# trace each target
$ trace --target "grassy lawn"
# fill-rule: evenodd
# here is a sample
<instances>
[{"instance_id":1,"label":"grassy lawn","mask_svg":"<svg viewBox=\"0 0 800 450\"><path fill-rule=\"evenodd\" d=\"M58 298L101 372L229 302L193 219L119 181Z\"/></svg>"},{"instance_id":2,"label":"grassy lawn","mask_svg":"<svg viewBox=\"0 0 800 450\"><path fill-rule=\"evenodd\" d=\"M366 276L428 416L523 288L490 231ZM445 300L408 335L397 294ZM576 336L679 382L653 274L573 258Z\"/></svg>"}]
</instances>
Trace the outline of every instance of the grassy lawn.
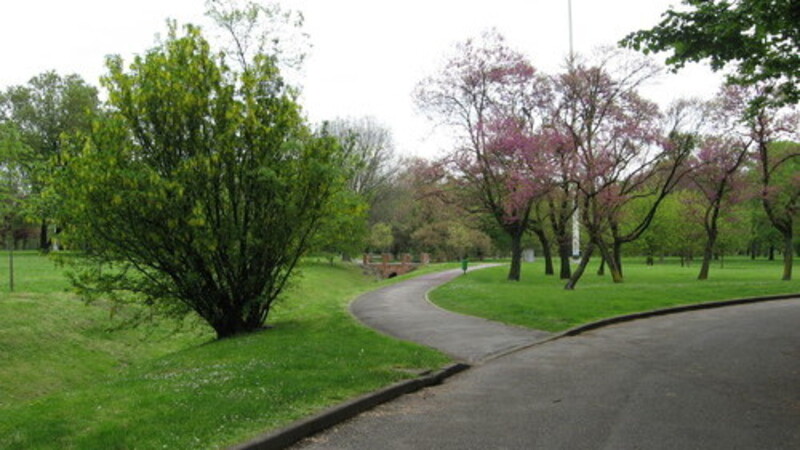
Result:
<instances>
[{"instance_id":1,"label":"grassy lawn","mask_svg":"<svg viewBox=\"0 0 800 450\"><path fill-rule=\"evenodd\" d=\"M564 282L553 276L544 276L542 262L523 265L522 282L506 281L507 266L493 268L472 272L429 293L432 302L446 309L517 325L555 332L607 317L676 305L709 301L788 293L800 293L800 280L780 281L782 266L780 261L751 260L744 258L726 258L722 269L718 263L712 266L709 281L696 281L699 264L683 268L674 260L647 267L640 258L624 260L625 280L624 284L612 284L609 274L603 277L596 275L597 266L590 267L573 292L563 290Z\"/></svg>"},{"instance_id":2,"label":"grassy lawn","mask_svg":"<svg viewBox=\"0 0 800 450\"><path fill-rule=\"evenodd\" d=\"M7 287L7 254L0 255L0 448L217 448L241 442L266 430L276 428L328 406L411 376L408 369L431 369L444 365L448 358L434 351L408 343L394 341L357 324L345 307L357 294L386 285L363 276L357 268L309 262L302 267L302 275L284 300L275 306L269 321L272 329L246 336L213 342L213 332L193 320L180 324L163 321L135 328L126 327L102 305L87 306L68 292L65 279L49 260L32 253L16 254L17 290L11 295Z\"/></svg>"}]
</instances>

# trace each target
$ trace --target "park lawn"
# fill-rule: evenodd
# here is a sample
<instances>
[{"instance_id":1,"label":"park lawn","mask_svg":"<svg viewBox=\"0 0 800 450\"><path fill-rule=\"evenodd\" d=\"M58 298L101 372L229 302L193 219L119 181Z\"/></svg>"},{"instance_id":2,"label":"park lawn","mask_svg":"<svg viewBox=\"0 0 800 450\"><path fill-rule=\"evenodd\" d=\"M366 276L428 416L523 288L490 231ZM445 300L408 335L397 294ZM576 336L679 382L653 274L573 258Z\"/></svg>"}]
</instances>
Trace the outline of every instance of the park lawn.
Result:
<instances>
[{"instance_id":1,"label":"park lawn","mask_svg":"<svg viewBox=\"0 0 800 450\"><path fill-rule=\"evenodd\" d=\"M269 322L273 329L216 342L210 329L191 319L180 324L164 321L135 328L126 327L101 304L88 306L67 291L68 284L49 260L32 253L18 253L17 258L17 291L10 294L4 278L0 282L0 448L218 448L241 442L270 429L274 429L342 401L411 376L413 371L435 369L449 361L444 355L424 347L388 338L358 324L347 312L347 304L359 294L402 279L378 282L362 275L357 267L306 262L301 275L284 300L274 306ZM0 276L7 277L7 265L0 263Z\"/></svg>"},{"instance_id":2,"label":"park lawn","mask_svg":"<svg viewBox=\"0 0 800 450\"><path fill-rule=\"evenodd\" d=\"M653 266L646 266L642 258L629 258L624 261L625 281L621 284L611 283L610 275L596 276L597 266L590 265L574 291L563 290L564 282L556 276L544 276L542 262L524 264L520 283L506 280L508 266L502 266L472 272L432 291L429 296L434 303L443 308L462 313L541 330L556 332L608 317L684 304L778 294L800 293L800 280L781 281L782 265L780 261L752 260L745 258L725 258L723 269L718 262L712 266L709 280L698 282L699 262L684 268L675 261L660 262Z\"/></svg>"}]
</instances>

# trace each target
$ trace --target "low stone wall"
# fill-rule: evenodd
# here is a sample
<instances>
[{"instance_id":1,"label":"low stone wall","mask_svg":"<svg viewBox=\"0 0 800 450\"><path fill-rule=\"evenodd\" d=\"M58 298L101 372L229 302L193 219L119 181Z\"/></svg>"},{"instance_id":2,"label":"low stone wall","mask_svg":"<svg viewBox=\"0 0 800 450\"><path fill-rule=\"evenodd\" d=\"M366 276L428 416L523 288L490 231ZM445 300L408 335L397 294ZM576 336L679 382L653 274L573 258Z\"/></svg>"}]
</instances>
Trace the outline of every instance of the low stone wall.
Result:
<instances>
[{"instance_id":1,"label":"low stone wall","mask_svg":"<svg viewBox=\"0 0 800 450\"><path fill-rule=\"evenodd\" d=\"M372 262L372 255L368 254L363 254L363 264L364 268L374 273L382 279L391 278L402 275L414 270L419 266L428 264L430 260L429 254L420 254L420 263L414 263L411 254L403 254L399 262L393 260L393 255L386 253L381 255L381 262Z\"/></svg>"}]
</instances>

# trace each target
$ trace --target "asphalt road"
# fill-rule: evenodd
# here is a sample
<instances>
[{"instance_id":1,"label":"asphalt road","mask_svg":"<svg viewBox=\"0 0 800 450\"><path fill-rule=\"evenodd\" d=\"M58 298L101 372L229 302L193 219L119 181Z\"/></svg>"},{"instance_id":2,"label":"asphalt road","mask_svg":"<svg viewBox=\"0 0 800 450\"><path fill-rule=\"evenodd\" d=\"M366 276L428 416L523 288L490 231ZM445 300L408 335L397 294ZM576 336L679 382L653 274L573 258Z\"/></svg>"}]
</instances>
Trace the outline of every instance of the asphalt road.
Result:
<instances>
[{"instance_id":1,"label":"asphalt road","mask_svg":"<svg viewBox=\"0 0 800 450\"><path fill-rule=\"evenodd\" d=\"M402 397L300 443L297 448L318 449L800 449L800 300L792 299L675 314L614 325L574 337L558 339L497 358L454 377L442 385Z\"/></svg>"}]
</instances>

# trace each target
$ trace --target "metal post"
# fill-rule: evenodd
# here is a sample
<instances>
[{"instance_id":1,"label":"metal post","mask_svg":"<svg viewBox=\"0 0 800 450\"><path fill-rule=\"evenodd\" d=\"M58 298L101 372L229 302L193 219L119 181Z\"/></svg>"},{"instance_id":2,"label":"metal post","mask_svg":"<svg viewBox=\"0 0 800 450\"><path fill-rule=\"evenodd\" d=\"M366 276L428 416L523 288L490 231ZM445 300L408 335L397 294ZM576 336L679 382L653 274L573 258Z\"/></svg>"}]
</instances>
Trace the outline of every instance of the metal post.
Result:
<instances>
[{"instance_id":1,"label":"metal post","mask_svg":"<svg viewBox=\"0 0 800 450\"><path fill-rule=\"evenodd\" d=\"M572 60L574 55L573 48L573 35L572 12L572 4L571 0L568 0L568 12L569 34L569 57L570 61Z\"/></svg>"},{"instance_id":2,"label":"metal post","mask_svg":"<svg viewBox=\"0 0 800 450\"><path fill-rule=\"evenodd\" d=\"M577 259L580 255L580 230L579 219L580 211L577 196L577 189L574 197L575 207L572 218L572 256ZM573 34L572 8L572 4L571 0L568 0L569 48L569 52L568 61L571 69L574 59Z\"/></svg>"}]
</instances>

